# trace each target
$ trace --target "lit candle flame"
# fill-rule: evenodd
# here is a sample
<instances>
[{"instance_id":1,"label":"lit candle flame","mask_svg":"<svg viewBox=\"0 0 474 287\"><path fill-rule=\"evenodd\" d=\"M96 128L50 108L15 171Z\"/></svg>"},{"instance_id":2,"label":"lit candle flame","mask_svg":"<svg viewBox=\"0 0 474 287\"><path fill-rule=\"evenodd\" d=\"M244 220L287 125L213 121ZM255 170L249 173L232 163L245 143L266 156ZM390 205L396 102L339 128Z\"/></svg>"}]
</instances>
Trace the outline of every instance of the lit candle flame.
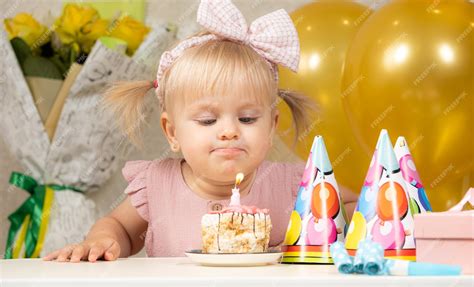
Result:
<instances>
[{"instance_id":1,"label":"lit candle flame","mask_svg":"<svg viewBox=\"0 0 474 287\"><path fill-rule=\"evenodd\" d=\"M244 179L244 175L243 173L239 173L236 175L235 188L237 188L243 180Z\"/></svg>"}]
</instances>

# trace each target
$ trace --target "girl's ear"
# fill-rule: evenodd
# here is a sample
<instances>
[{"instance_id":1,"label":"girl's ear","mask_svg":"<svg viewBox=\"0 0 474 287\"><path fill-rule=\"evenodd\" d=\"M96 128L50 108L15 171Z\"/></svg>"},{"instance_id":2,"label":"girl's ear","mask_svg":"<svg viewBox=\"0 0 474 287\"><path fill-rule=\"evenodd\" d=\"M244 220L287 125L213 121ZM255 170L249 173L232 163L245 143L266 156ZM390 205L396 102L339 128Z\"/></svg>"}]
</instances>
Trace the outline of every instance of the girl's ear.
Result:
<instances>
[{"instance_id":1,"label":"girl's ear","mask_svg":"<svg viewBox=\"0 0 474 287\"><path fill-rule=\"evenodd\" d=\"M278 125L279 119L279 111L276 107L275 111L274 120L273 119L274 125L274 129L276 129Z\"/></svg>"},{"instance_id":2,"label":"girl's ear","mask_svg":"<svg viewBox=\"0 0 474 287\"><path fill-rule=\"evenodd\" d=\"M276 107L274 111L272 114L271 131L270 133L271 143L273 143L273 138L278 125L279 119L279 111Z\"/></svg>"},{"instance_id":3,"label":"girl's ear","mask_svg":"<svg viewBox=\"0 0 474 287\"><path fill-rule=\"evenodd\" d=\"M175 126L170 119L170 115L166 112L162 112L160 119L161 127L170 145L173 152L178 152L179 150L179 143L176 137L176 131Z\"/></svg>"}]
</instances>

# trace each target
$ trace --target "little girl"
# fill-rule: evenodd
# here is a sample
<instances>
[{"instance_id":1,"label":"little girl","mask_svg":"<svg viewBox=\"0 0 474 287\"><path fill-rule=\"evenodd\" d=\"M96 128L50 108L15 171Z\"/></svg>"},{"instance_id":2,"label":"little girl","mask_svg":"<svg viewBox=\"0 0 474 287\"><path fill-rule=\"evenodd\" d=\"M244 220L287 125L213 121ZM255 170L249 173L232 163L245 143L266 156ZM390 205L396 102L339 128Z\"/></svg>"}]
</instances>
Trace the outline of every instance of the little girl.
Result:
<instances>
[{"instance_id":1,"label":"little girl","mask_svg":"<svg viewBox=\"0 0 474 287\"><path fill-rule=\"evenodd\" d=\"M296 30L288 14L282 9L259 18L248 27L240 11L228 0L203 0L198 10L197 20L207 31L186 40L162 55L158 69L157 78L154 82L121 83L111 88L106 94L106 100L111 108L120 115L121 125L132 141L137 142L136 128L142 120L141 111L145 95L149 89L154 88L161 108L161 126L173 152L182 152L184 158L147 161L128 161L122 171L129 184L125 191L128 195L127 199L108 215L100 219L92 228L83 242L66 246L47 255L43 259L76 262L83 260L96 261L97 259L114 260L119 257L127 257L137 253L145 246L148 257L183 256L186 250L197 249L201 246L200 219L206 212L219 210L228 205L236 174L241 171L246 176L240 186L242 204L269 209L273 225L270 246L282 244L297 194L297 190L305 164L273 163L264 161L270 149L279 117L277 106L280 99L284 100L292 111L297 134L307 126L311 104L310 99L292 92L278 90L277 63L297 71L299 60L299 43ZM344 200L356 201L355 195L342 188Z\"/></svg>"}]
</instances>

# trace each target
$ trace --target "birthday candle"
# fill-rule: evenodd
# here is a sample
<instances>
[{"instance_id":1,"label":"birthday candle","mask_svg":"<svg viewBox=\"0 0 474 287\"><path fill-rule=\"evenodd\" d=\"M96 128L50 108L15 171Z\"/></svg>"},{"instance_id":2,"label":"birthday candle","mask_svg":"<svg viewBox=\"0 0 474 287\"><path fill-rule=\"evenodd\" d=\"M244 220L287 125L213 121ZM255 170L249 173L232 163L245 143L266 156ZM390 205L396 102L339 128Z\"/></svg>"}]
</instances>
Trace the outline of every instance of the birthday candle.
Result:
<instances>
[{"instance_id":1,"label":"birthday candle","mask_svg":"<svg viewBox=\"0 0 474 287\"><path fill-rule=\"evenodd\" d=\"M236 175L236 179L234 187L232 190L232 194L229 206L240 206L240 193L239 186L242 181L244 177L244 175L243 173L239 173Z\"/></svg>"}]
</instances>

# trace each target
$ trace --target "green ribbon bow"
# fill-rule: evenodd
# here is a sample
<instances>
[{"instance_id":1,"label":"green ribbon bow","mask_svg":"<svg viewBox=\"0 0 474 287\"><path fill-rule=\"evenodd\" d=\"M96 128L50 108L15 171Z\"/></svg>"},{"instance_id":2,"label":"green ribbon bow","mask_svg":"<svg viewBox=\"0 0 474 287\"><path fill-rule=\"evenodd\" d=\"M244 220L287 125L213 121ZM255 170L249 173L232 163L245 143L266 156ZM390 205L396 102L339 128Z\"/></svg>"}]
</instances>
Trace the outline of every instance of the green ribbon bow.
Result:
<instances>
[{"instance_id":1,"label":"green ribbon bow","mask_svg":"<svg viewBox=\"0 0 474 287\"><path fill-rule=\"evenodd\" d=\"M30 215L30 219L25 238L25 258L31 258L38 242L43 211L44 199L45 201L46 188L50 188L55 191L66 190L71 190L82 193L83 191L74 187L65 185L49 184L44 185L40 184L33 178L27 175L17 172L12 172L9 183L28 192L30 195L17 210L10 214L8 218L11 224L9 229L4 259L11 259L13 254L13 246L15 239L15 237L19 230L27 215Z\"/></svg>"}]
</instances>

